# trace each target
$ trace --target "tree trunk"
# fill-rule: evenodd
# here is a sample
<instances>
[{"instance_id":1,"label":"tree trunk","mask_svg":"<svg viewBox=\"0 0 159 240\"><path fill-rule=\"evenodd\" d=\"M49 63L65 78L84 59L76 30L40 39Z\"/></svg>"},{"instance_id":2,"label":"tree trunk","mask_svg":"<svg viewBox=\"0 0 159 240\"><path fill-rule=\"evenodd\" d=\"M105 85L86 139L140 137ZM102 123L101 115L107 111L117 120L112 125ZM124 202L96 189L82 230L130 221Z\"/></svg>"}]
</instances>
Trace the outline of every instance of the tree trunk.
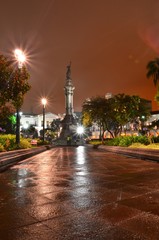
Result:
<instances>
[{"instance_id":1,"label":"tree trunk","mask_svg":"<svg viewBox=\"0 0 159 240\"><path fill-rule=\"evenodd\" d=\"M16 144L19 145L20 141L20 115L19 110L17 107L16 120Z\"/></svg>"}]
</instances>

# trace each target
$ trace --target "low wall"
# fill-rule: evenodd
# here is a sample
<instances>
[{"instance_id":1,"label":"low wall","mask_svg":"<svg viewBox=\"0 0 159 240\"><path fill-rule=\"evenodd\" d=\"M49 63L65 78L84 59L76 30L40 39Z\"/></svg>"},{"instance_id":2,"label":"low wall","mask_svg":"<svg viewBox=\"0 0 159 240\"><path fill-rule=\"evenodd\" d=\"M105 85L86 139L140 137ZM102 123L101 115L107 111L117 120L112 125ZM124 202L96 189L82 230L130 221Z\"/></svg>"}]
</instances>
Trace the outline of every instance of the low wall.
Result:
<instances>
[{"instance_id":1,"label":"low wall","mask_svg":"<svg viewBox=\"0 0 159 240\"><path fill-rule=\"evenodd\" d=\"M0 172L4 171L5 170L11 166L17 163L18 162L26 159L49 149L48 146L40 146L42 147L38 147L30 149L21 150L6 152L4 154L4 152L0 154Z\"/></svg>"}]
</instances>

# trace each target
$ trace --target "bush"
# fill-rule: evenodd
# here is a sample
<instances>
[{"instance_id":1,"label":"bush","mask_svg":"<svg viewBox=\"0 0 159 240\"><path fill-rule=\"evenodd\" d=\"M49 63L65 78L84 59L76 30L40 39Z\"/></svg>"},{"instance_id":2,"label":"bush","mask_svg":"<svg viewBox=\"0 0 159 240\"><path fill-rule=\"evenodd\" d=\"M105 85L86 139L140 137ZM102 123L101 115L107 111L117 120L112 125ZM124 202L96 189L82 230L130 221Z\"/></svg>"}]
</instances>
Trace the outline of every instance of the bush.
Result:
<instances>
[{"instance_id":1,"label":"bush","mask_svg":"<svg viewBox=\"0 0 159 240\"><path fill-rule=\"evenodd\" d=\"M109 146L118 146L127 147L133 144L134 143L140 143L146 145L150 144L150 141L148 137L144 136L123 136L125 137L121 136L123 137L117 137L113 139L109 140L111 141L106 141L105 144Z\"/></svg>"},{"instance_id":2,"label":"bush","mask_svg":"<svg viewBox=\"0 0 159 240\"><path fill-rule=\"evenodd\" d=\"M132 135L133 139L132 143L140 143L146 145L150 144L150 139L146 136L140 135L142 136L133 136Z\"/></svg>"},{"instance_id":3,"label":"bush","mask_svg":"<svg viewBox=\"0 0 159 240\"><path fill-rule=\"evenodd\" d=\"M121 137L119 142L119 146L127 147L131 145L133 141L131 140L134 140L130 137Z\"/></svg>"},{"instance_id":4,"label":"bush","mask_svg":"<svg viewBox=\"0 0 159 240\"><path fill-rule=\"evenodd\" d=\"M0 142L0 152L1 152L5 151L4 147Z\"/></svg>"},{"instance_id":5,"label":"bush","mask_svg":"<svg viewBox=\"0 0 159 240\"><path fill-rule=\"evenodd\" d=\"M31 144L27 139L21 138L19 148L21 149L25 149L33 147L31 145Z\"/></svg>"},{"instance_id":6,"label":"bush","mask_svg":"<svg viewBox=\"0 0 159 240\"><path fill-rule=\"evenodd\" d=\"M104 141L106 142L104 144L108 146L119 146L120 140L120 138L118 137L114 138L113 138L108 141Z\"/></svg>"},{"instance_id":7,"label":"bush","mask_svg":"<svg viewBox=\"0 0 159 240\"><path fill-rule=\"evenodd\" d=\"M31 148L31 144L30 144L29 140L22 138L20 139L20 143L18 147L16 143L16 139L15 135L8 134L8 135L6 134L4 135L0 135L0 151L5 151L5 150L7 151L14 150L18 148L19 150L19 148L22 149Z\"/></svg>"},{"instance_id":8,"label":"bush","mask_svg":"<svg viewBox=\"0 0 159 240\"><path fill-rule=\"evenodd\" d=\"M4 149L8 151L11 150L15 149L15 135L7 134L9 135L6 134L4 135L0 135L0 143L4 148Z\"/></svg>"},{"instance_id":9,"label":"bush","mask_svg":"<svg viewBox=\"0 0 159 240\"><path fill-rule=\"evenodd\" d=\"M37 145L39 146L46 145L50 144L50 142L46 140L45 139L43 143L43 140L39 139L37 141Z\"/></svg>"},{"instance_id":10,"label":"bush","mask_svg":"<svg viewBox=\"0 0 159 240\"><path fill-rule=\"evenodd\" d=\"M155 137L156 136L152 136L151 141L154 143L159 143L159 136Z\"/></svg>"}]
</instances>

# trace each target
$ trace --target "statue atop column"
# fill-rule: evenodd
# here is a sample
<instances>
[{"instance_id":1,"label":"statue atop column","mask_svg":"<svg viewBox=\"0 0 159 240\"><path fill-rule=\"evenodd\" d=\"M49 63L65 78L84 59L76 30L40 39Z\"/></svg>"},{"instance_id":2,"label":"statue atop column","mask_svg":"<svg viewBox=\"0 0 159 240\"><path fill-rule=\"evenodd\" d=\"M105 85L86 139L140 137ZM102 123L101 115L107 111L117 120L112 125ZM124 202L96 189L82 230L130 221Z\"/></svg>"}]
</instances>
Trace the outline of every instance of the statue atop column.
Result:
<instances>
[{"instance_id":1,"label":"statue atop column","mask_svg":"<svg viewBox=\"0 0 159 240\"><path fill-rule=\"evenodd\" d=\"M71 79L71 61L70 63L67 67L66 77L67 81L69 79Z\"/></svg>"}]
</instances>

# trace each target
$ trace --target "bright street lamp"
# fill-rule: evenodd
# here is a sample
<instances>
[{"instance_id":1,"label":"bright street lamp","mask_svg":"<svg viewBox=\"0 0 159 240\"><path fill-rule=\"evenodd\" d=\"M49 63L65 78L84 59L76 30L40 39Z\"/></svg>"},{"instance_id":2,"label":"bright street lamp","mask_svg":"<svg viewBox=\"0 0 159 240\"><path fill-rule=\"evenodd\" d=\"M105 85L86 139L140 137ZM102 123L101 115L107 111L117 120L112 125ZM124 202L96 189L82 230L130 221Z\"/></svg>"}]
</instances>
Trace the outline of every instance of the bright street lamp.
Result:
<instances>
[{"instance_id":1,"label":"bright street lamp","mask_svg":"<svg viewBox=\"0 0 159 240\"><path fill-rule=\"evenodd\" d=\"M80 145L83 144L82 141L83 143L82 136L84 133L84 127L80 125L78 126L77 127L76 131L80 138Z\"/></svg>"},{"instance_id":2,"label":"bright street lamp","mask_svg":"<svg viewBox=\"0 0 159 240\"><path fill-rule=\"evenodd\" d=\"M47 102L46 98L42 98L41 103L42 101L43 109L43 143L44 143L45 129L45 107L47 103Z\"/></svg>"},{"instance_id":3,"label":"bright street lamp","mask_svg":"<svg viewBox=\"0 0 159 240\"><path fill-rule=\"evenodd\" d=\"M84 132L84 127L82 126L78 126L77 129L77 134L82 135Z\"/></svg>"},{"instance_id":4,"label":"bright street lamp","mask_svg":"<svg viewBox=\"0 0 159 240\"><path fill-rule=\"evenodd\" d=\"M22 50L18 49L15 49L14 51L14 55L17 62L18 62L18 66L19 74L18 76L20 77L21 69L26 59L25 55ZM19 144L20 142L20 114L19 110L20 111L19 107L17 107L16 112L16 144Z\"/></svg>"},{"instance_id":5,"label":"bright street lamp","mask_svg":"<svg viewBox=\"0 0 159 240\"><path fill-rule=\"evenodd\" d=\"M23 51L19 49L15 49L14 53L15 57L18 62L18 68L21 69L22 68L23 64L26 60L26 57Z\"/></svg>"}]
</instances>

